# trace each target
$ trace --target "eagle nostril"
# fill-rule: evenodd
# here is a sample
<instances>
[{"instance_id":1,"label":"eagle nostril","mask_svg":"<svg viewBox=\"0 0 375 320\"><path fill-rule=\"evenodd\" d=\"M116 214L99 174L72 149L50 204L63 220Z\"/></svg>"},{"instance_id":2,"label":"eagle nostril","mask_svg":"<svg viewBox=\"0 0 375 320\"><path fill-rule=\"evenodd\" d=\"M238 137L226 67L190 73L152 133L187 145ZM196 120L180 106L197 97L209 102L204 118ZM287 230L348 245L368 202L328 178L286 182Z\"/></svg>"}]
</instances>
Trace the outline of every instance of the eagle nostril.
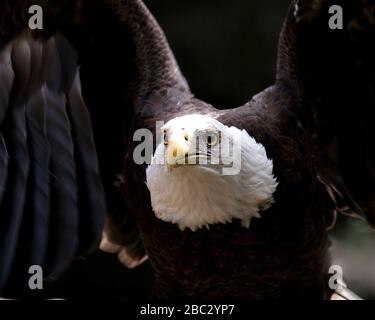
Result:
<instances>
[{"instance_id":1,"label":"eagle nostril","mask_svg":"<svg viewBox=\"0 0 375 320\"><path fill-rule=\"evenodd\" d=\"M177 157L177 149L174 149L173 152L173 157Z\"/></svg>"}]
</instances>

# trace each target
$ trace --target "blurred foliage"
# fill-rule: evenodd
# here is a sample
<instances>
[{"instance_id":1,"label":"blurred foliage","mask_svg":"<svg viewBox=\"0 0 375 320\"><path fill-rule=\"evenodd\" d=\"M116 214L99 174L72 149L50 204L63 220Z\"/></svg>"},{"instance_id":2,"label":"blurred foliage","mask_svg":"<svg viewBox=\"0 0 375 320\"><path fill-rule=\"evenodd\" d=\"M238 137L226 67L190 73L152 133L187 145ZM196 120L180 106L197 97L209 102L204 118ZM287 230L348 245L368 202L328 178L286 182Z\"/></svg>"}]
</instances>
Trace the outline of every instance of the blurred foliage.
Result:
<instances>
[{"instance_id":1,"label":"blurred foliage","mask_svg":"<svg viewBox=\"0 0 375 320\"><path fill-rule=\"evenodd\" d=\"M331 234L333 244L331 249L332 253L332 264L336 264L342 267L344 279L350 289L365 299L375 299L375 252L373 249L375 246L375 230L371 229L369 225L364 219L339 216L335 227Z\"/></svg>"}]
</instances>

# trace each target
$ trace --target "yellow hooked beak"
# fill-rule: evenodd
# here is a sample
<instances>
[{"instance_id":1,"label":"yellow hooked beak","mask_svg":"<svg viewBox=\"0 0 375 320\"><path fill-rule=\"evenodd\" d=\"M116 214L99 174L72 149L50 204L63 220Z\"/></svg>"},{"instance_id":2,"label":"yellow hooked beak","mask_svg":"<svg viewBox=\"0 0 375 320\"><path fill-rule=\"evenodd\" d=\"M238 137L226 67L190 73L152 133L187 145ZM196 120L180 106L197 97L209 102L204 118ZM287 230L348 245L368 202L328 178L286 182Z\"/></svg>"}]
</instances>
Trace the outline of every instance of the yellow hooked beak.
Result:
<instances>
[{"instance_id":1,"label":"yellow hooked beak","mask_svg":"<svg viewBox=\"0 0 375 320\"><path fill-rule=\"evenodd\" d=\"M177 166L177 165L182 164L180 160L184 161L186 155L187 156L189 152L189 145L187 140L186 142L186 135L182 133L179 133L172 136L171 137L171 138L164 142L165 146L165 158L168 170L169 169L170 170Z\"/></svg>"}]
</instances>

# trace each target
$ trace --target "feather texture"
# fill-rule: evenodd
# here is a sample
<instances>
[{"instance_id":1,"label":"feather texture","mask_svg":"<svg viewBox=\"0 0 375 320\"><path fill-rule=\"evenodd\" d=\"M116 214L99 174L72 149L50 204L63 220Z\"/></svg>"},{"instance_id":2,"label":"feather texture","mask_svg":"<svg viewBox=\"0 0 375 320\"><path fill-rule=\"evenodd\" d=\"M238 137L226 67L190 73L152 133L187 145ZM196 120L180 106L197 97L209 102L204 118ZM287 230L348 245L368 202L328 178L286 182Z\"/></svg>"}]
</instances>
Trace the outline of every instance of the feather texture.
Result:
<instances>
[{"instance_id":1,"label":"feather texture","mask_svg":"<svg viewBox=\"0 0 375 320\"><path fill-rule=\"evenodd\" d=\"M0 232L0 293L5 287L5 294L21 295L27 292L28 270L31 265L39 265L43 267L44 275L51 278L58 276L71 262L74 258L98 246L102 232L105 210L105 200L99 172L90 121L86 107L81 96L77 53L65 38L60 34L47 38L40 38L25 32L6 44L0 53L0 80L2 84L0 91Z\"/></svg>"}]
</instances>

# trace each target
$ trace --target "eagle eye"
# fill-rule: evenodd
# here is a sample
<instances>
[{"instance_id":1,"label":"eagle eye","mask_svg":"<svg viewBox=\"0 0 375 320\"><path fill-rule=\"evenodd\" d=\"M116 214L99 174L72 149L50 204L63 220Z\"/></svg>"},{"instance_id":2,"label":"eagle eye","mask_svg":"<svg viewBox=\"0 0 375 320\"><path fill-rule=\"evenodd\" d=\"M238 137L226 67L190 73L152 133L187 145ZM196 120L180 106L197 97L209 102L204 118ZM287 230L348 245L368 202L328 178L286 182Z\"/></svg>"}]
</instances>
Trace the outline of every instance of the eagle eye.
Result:
<instances>
[{"instance_id":1,"label":"eagle eye","mask_svg":"<svg viewBox=\"0 0 375 320\"><path fill-rule=\"evenodd\" d=\"M207 140L206 138L207 145L211 147L212 146L216 145L218 141L218 137L217 134L213 133L209 133L211 134L207 135Z\"/></svg>"},{"instance_id":2,"label":"eagle eye","mask_svg":"<svg viewBox=\"0 0 375 320\"><path fill-rule=\"evenodd\" d=\"M167 145L168 143L167 135L167 131L165 130L163 130L163 135L164 145Z\"/></svg>"}]
</instances>

